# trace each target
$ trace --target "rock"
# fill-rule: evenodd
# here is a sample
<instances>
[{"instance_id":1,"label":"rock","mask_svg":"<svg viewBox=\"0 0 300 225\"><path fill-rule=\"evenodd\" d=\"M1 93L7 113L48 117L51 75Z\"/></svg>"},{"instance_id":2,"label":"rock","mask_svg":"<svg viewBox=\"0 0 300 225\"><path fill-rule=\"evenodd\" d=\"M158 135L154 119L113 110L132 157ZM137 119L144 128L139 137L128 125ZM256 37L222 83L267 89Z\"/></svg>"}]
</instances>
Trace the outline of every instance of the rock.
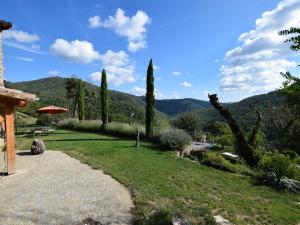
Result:
<instances>
[{"instance_id":1,"label":"rock","mask_svg":"<svg viewBox=\"0 0 300 225\"><path fill-rule=\"evenodd\" d=\"M40 154L42 154L46 149L44 144L42 140L36 139L35 139L32 144L31 149L31 153L35 155Z\"/></svg>"},{"instance_id":2,"label":"rock","mask_svg":"<svg viewBox=\"0 0 300 225\"><path fill-rule=\"evenodd\" d=\"M224 218L220 215L216 215L215 217L214 215L215 222L219 225L235 225L233 224L226 219Z\"/></svg>"},{"instance_id":3,"label":"rock","mask_svg":"<svg viewBox=\"0 0 300 225\"><path fill-rule=\"evenodd\" d=\"M181 216L176 216L172 221L172 225L190 225L190 224L186 219Z\"/></svg>"},{"instance_id":4,"label":"rock","mask_svg":"<svg viewBox=\"0 0 300 225\"><path fill-rule=\"evenodd\" d=\"M192 151L192 145L188 145L190 146L186 146L181 153L181 156L188 157L186 156L190 156L190 152Z\"/></svg>"}]
</instances>

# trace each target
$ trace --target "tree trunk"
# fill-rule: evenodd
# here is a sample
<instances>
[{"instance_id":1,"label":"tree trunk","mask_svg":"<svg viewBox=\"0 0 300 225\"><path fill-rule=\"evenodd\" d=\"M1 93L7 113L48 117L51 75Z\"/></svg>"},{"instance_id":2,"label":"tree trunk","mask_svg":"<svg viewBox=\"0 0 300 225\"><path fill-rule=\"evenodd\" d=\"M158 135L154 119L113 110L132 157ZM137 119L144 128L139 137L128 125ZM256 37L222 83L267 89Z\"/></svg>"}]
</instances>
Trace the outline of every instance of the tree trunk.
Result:
<instances>
[{"instance_id":1,"label":"tree trunk","mask_svg":"<svg viewBox=\"0 0 300 225\"><path fill-rule=\"evenodd\" d=\"M257 160L254 155L254 152L252 147L247 141L244 134L240 128L238 124L234 119L229 111L220 104L216 94L212 95L208 95L210 102L214 107L217 111L219 111L222 116L226 119L236 139L236 146L238 155L243 158L249 166L253 167L257 166Z\"/></svg>"}]
</instances>

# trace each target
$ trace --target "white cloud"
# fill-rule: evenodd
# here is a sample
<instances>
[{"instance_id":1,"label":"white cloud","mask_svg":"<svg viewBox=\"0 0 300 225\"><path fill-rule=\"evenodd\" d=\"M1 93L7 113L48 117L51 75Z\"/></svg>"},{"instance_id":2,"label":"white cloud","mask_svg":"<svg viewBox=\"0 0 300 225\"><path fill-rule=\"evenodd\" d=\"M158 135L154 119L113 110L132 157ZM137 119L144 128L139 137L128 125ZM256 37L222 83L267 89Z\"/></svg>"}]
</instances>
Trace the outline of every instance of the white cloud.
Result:
<instances>
[{"instance_id":1,"label":"white cloud","mask_svg":"<svg viewBox=\"0 0 300 225\"><path fill-rule=\"evenodd\" d=\"M101 18L98 16L95 16L91 17L88 19L89 23L89 27L92 28L96 28L101 26Z\"/></svg>"},{"instance_id":2,"label":"white cloud","mask_svg":"<svg viewBox=\"0 0 300 225\"><path fill-rule=\"evenodd\" d=\"M109 50L105 53L106 54L100 55L100 59L102 62L102 67L105 68L107 76L108 82L110 82L114 84L115 85L120 85L124 83L130 83L135 81L135 76L134 78L135 70L135 66L126 53L126 52L122 51L116 52ZM101 72L95 72L90 75L90 76L93 82L97 81L97 82L101 80Z\"/></svg>"},{"instance_id":3,"label":"white cloud","mask_svg":"<svg viewBox=\"0 0 300 225\"><path fill-rule=\"evenodd\" d=\"M65 59L72 62L77 62L86 64L100 59L100 54L96 51L95 51L93 46L91 42L86 41L82 41L76 40L69 42L63 39L56 39L56 41L50 46L50 50L56 55Z\"/></svg>"},{"instance_id":4,"label":"white cloud","mask_svg":"<svg viewBox=\"0 0 300 225\"><path fill-rule=\"evenodd\" d=\"M283 43L286 37L278 35L278 31L295 26L299 26L300 10L300 1L294 0L284 0L279 3L275 9L264 13L256 21L254 29L240 35L239 40L241 44L235 48L228 51L225 55L224 59L227 64L221 66L220 70L221 76L221 90L227 92L231 92L253 94L264 93L275 89L279 87L283 81L280 72L285 72L289 69L296 66L295 62L285 59L292 53L287 44Z\"/></svg>"},{"instance_id":5,"label":"white cloud","mask_svg":"<svg viewBox=\"0 0 300 225\"><path fill-rule=\"evenodd\" d=\"M60 73L56 70L52 70L54 71L49 71L48 75L49 74L51 76L56 76Z\"/></svg>"},{"instance_id":6,"label":"white cloud","mask_svg":"<svg viewBox=\"0 0 300 225\"><path fill-rule=\"evenodd\" d=\"M146 91L145 88L141 88L137 86L135 86L131 89L130 93L131 93L135 95L140 96L145 95Z\"/></svg>"},{"instance_id":7,"label":"white cloud","mask_svg":"<svg viewBox=\"0 0 300 225\"><path fill-rule=\"evenodd\" d=\"M180 96L178 94L174 94L173 97L175 99L180 99Z\"/></svg>"},{"instance_id":8,"label":"white cloud","mask_svg":"<svg viewBox=\"0 0 300 225\"><path fill-rule=\"evenodd\" d=\"M155 80L157 81L161 81L163 79L160 77L156 77Z\"/></svg>"},{"instance_id":9,"label":"white cloud","mask_svg":"<svg viewBox=\"0 0 300 225\"><path fill-rule=\"evenodd\" d=\"M192 84L185 81L180 84L180 85L184 87L192 87Z\"/></svg>"},{"instance_id":10,"label":"white cloud","mask_svg":"<svg viewBox=\"0 0 300 225\"><path fill-rule=\"evenodd\" d=\"M38 35L34 34L30 34L26 32L17 30L8 30L4 32L3 33L3 38L4 40L7 39L16 41L22 43L26 43L26 44L35 42L40 40Z\"/></svg>"},{"instance_id":11,"label":"white cloud","mask_svg":"<svg viewBox=\"0 0 300 225\"><path fill-rule=\"evenodd\" d=\"M153 69L155 70L159 70L159 67L155 65L153 65Z\"/></svg>"},{"instance_id":12,"label":"white cloud","mask_svg":"<svg viewBox=\"0 0 300 225\"><path fill-rule=\"evenodd\" d=\"M171 75L177 76L182 75L182 72L176 71L175 71L171 73L173 74Z\"/></svg>"},{"instance_id":13,"label":"white cloud","mask_svg":"<svg viewBox=\"0 0 300 225\"><path fill-rule=\"evenodd\" d=\"M11 57L22 61L29 62L34 62L34 59L33 58L25 57L17 57L13 56Z\"/></svg>"},{"instance_id":14,"label":"white cloud","mask_svg":"<svg viewBox=\"0 0 300 225\"><path fill-rule=\"evenodd\" d=\"M3 44L7 46L11 47L25 51L38 54L42 54L44 53L40 50L40 46L36 44L34 44L40 40L40 39L38 35L34 34L30 34L26 32L18 30L7 30L3 32Z\"/></svg>"},{"instance_id":15,"label":"white cloud","mask_svg":"<svg viewBox=\"0 0 300 225\"><path fill-rule=\"evenodd\" d=\"M127 38L128 44L128 50L134 52L142 48L147 47L146 36L146 25L150 24L151 20L149 16L144 12L139 10L135 15L131 17L127 17L122 9L118 8L114 16L110 16L102 22L100 17L96 16L89 18L90 27L103 27L113 29L115 33L119 35Z\"/></svg>"}]
</instances>

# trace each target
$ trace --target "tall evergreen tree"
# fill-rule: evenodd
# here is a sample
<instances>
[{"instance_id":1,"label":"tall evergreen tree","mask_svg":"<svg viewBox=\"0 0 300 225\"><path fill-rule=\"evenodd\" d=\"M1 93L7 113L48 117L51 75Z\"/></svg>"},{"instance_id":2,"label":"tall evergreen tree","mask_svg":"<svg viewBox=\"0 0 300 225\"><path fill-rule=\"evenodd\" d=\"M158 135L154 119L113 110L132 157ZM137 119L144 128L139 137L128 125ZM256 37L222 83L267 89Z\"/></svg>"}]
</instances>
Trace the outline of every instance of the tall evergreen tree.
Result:
<instances>
[{"instance_id":1,"label":"tall evergreen tree","mask_svg":"<svg viewBox=\"0 0 300 225\"><path fill-rule=\"evenodd\" d=\"M76 96L77 83L77 79L75 75L71 76L73 77L67 79L65 86L66 90L66 96L69 112L72 117L75 117L77 105Z\"/></svg>"},{"instance_id":2,"label":"tall evergreen tree","mask_svg":"<svg viewBox=\"0 0 300 225\"><path fill-rule=\"evenodd\" d=\"M151 137L153 134L153 126L155 114L154 108L155 104L154 88L154 84L153 67L152 59L151 59L148 66L147 73L147 81L146 86L147 84L146 97L146 122L145 120L146 126L146 135L147 137Z\"/></svg>"},{"instance_id":3,"label":"tall evergreen tree","mask_svg":"<svg viewBox=\"0 0 300 225\"><path fill-rule=\"evenodd\" d=\"M84 91L83 84L81 79L79 79L77 85L77 103L78 107L77 108L78 116L79 120L83 120L84 118L85 111L84 108L85 103L84 102Z\"/></svg>"},{"instance_id":4,"label":"tall evergreen tree","mask_svg":"<svg viewBox=\"0 0 300 225\"><path fill-rule=\"evenodd\" d=\"M107 88L107 81L105 69L102 70L101 85L101 106L102 106L101 110L102 128L102 129L106 129L108 125L108 105Z\"/></svg>"}]
</instances>

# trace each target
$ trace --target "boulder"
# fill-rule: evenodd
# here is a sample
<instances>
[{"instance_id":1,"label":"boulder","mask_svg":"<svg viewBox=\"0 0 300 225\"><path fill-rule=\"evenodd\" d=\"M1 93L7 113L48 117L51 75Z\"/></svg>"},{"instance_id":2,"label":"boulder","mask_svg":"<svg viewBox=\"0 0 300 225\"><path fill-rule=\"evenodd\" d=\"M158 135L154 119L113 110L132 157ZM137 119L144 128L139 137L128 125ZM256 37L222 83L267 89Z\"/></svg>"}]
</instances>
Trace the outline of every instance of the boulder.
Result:
<instances>
[{"instance_id":1,"label":"boulder","mask_svg":"<svg viewBox=\"0 0 300 225\"><path fill-rule=\"evenodd\" d=\"M42 140L36 139L35 139L32 144L31 149L31 153L35 155L40 154L42 154L46 149L44 144Z\"/></svg>"}]
</instances>

